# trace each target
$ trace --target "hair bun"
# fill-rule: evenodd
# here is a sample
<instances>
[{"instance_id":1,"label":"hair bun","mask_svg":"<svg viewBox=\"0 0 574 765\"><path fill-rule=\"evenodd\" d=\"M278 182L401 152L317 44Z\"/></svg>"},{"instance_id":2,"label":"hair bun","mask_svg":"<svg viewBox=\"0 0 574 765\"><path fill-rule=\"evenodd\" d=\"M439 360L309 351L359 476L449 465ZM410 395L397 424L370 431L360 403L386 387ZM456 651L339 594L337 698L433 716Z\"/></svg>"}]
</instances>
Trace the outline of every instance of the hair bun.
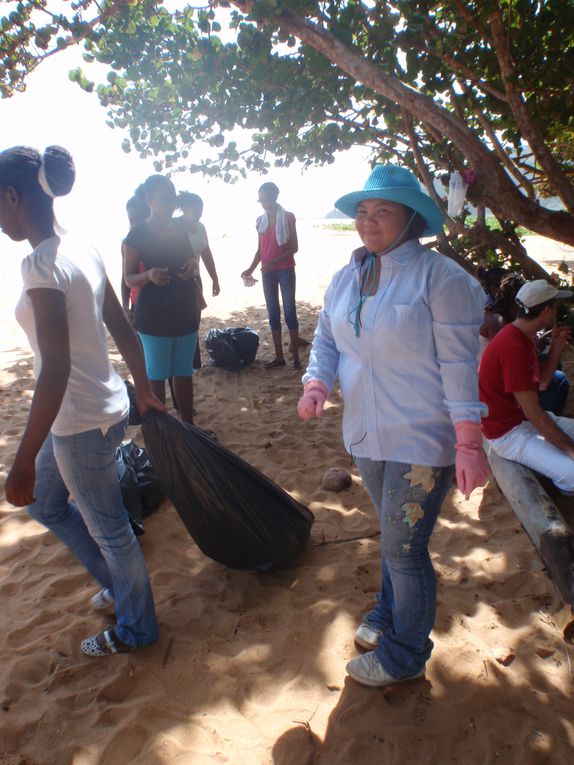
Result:
<instances>
[{"instance_id":1,"label":"hair bun","mask_svg":"<svg viewBox=\"0 0 574 765\"><path fill-rule=\"evenodd\" d=\"M45 177L53 196L65 196L72 190L75 180L75 166L71 155L65 148L58 146L49 146L44 152L42 159L44 167Z\"/></svg>"},{"instance_id":2,"label":"hair bun","mask_svg":"<svg viewBox=\"0 0 574 765\"><path fill-rule=\"evenodd\" d=\"M135 190L133 196L138 202L142 204L146 204L146 196L144 184L142 182Z\"/></svg>"}]
</instances>

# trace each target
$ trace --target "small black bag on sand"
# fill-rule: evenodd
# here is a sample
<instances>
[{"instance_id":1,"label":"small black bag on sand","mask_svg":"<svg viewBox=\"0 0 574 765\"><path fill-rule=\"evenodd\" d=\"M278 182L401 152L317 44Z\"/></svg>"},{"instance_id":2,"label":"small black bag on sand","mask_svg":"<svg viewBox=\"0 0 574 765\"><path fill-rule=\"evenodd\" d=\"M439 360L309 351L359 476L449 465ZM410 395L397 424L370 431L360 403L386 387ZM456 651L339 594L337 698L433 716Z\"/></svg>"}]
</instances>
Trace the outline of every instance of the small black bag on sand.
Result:
<instances>
[{"instance_id":1,"label":"small black bag on sand","mask_svg":"<svg viewBox=\"0 0 574 765\"><path fill-rule=\"evenodd\" d=\"M146 451L130 440L116 449L116 465L123 502L129 517L134 533L139 536L144 534L143 519L156 509L161 503L165 497L166 493L152 466Z\"/></svg>"},{"instance_id":2,"label":"small black bag on sand","mask_svg":"<svg viewBox=\"0 0 574 765\"><path fill-rule=\"evenodd\" d=\"M199 429L182 423L169 415L150 410L143 417L143 434L149 455L167 493L191 536L205 555L231 568L269 571L287 563L301 552L308 538L314 517L309 509L295 500L272 481L233 453L207 436Z\"/></svg>"},{"instance_id":3,"label":"small black bag on sand","mask_svg":"<svg viewBox=\"0 0 574 765\"><path fill-rule=\"evenodd\" d=\"M248 327L235 328L229 327L223 330L219 329L210 329L205 338L205 343L210 358L215 366L224 368L229 371L237 371L254 362L256 357L259 343L259 337L256 331Z\"/></svg>"}]
</instances>

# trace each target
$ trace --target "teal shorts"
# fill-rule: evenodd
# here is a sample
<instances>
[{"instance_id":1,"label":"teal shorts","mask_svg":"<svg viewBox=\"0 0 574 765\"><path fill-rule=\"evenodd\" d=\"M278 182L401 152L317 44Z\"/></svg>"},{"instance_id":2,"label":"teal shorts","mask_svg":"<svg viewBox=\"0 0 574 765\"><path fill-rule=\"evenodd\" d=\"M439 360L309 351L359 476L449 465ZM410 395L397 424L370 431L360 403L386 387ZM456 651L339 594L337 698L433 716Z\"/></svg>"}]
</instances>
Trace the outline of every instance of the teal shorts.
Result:
<instances>
[{"instance_id":1,"label":"teal shorts","mask_svg":"<svg viewBox=\"0 0 574 765\"><path fill-rule=\"evenodd\" d=\"M151 381L161 381L173 376L178 377L191 377L194 371L193 364L198 338L198 333L194 332L187 335L175 337L167 337L155 336L138 333L144 350L147 375Z\"/></svg>"}]
</instances>

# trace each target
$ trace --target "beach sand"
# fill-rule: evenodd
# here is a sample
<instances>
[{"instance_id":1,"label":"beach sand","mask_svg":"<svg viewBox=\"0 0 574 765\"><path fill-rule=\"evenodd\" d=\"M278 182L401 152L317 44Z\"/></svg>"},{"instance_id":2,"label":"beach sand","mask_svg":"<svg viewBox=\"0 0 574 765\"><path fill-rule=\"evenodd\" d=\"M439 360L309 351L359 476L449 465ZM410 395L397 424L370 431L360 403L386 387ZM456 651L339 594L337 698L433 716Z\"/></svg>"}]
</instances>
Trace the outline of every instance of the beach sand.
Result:
<instances>
[{"instance_id":1,"label":"beach sand","mask_svg":"<svg viewBox=\"0 0 574 765\"><path fill-rule=\"evenodd\" d=\"M438 607L433 639L436 645L423 682L384 690L361 687L345 676L345 662L357 653L352 637L363 613L371 607L380 575L376 515L340 439L341 399L333 394L321 421L304 423L295 416L301 376L289 366L266 372L262 363L273 355L261 287L244 288L238 275L252 260L253 241L227 237L211 240L221 279L222 295L208 301L201 328L250 325L262 334L258 362L237 374L206 366L195 378L197 425L215 430L221 443L255 466L312 510L316 518L309 543L300 558L279 572L263 575L228 569L203 556L167 500L146 522L142 544L153 585L161 634L159 643L134 653L99 660L82 656L79 642L113 621L90 610L89 598L98 588L58 540L0 497L0 590L3 638L0 642L0 765L253 765L360 764L570 765L574 752L574 650L563 642L556 615L561 605L531 543L493 481L467 501L453 488L445 503L430 545L438 579ZM24 427L33 386L31 355L11 316L19 287L17 268L3 274L0 302L2 325L0 456L2 485ZM356 235L301 226L297 274L301 335L311 340L323 293L333 272L347 261ZM335 495L320 488L323 470L336 465L352 472L350 489ZM528 249L555 266L574 252L533 237ZM130 428L130 435L142 444L140 429ZM574 380L571 350L566 365Z\"/></svg>"}]
</instances>

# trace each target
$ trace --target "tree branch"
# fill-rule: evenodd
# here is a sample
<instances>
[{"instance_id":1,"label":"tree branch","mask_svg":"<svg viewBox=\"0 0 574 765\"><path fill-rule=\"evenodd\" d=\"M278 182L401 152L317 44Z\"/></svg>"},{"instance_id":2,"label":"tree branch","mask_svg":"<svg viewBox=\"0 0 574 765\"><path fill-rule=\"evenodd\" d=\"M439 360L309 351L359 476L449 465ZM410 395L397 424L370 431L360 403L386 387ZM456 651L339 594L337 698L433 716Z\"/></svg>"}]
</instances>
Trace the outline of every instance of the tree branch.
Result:
<instances>
[{"instance_id":1,"label":"tree branch","mask_svg":"<svg viewBox=\"0 0 574 765\"><path fill-rule=\"evenodd\" d=\"M549 210L528 199L518 190L496 158L468 127L457 119L452 113L436 104L433 99L400 81L397 77L387 74L378 66L366 60L354 46L345 44L329 33L290 9L284 8L280 14L269 19L267 23L272 26L277 25L324 55L350 76L395 103L405 108L419 121L432 125L451 140L466 157L477 176L474 186L477 193L488 206L506 219L511 219L538 233L574 245L574 216L558 211ZM244 10L246 5L238 0L231 0L232 4Z\"/></svg>"},{"instance_id":2,"label":"tree branch","mask_svg":"<svg viewBox=\"0 0 574 765\"><path fill-rule=\"evenodd\" d=\"M568 177L550 151L539 128L531 118L529 114L521 92L515 85L517 81L517 75L510 49L510 42L500 7L496 7L490 16L490 23L493 36L493 43L509 104L523 137L529 144L537 160L569 211L574 214L574 188Z\"/></svg>"},{"instance_id":3,"label":"tree branch","mask_svg":"<svg viewBox=\"0 0 574 765\"><path fill-rule=\"evenodd\" d=\"M57 47L38 56L28 63L28 71L33 71L40 62L67 48L78 44L84 40L100 25L113 15L124 5L129 1L127 0L115 0L104 10L90 21L86 22L87 28L85 32L80 35L69 35L60 42ZM39 7L38 10L42 10L50 15L53 15L44 8Z\"/></svg>"},{"instance_id":4,"label":"tree branch","mask_svg":"<svg viewBox=\"0 0 574 765\"><path fill-rule=\"evenodd\" d=\"M511 174L524 189L530 199L535 201L536 195L535 190L528 178L524 175L504 149L490 123L481 110L478 108L473 111L477 117L493 147L507 171Z\"/></svg>"},{"instance_id":5,"label":"tree branch","mask_svg":"<svg viewBox=\"0 0 574 765\"><path fill-rule=\"evenodd\" d=\"M529 180L523 172L520 167L508 154L500 142L491 124L480 107L475 101L473 91L463 82L458 81L459 86L464 94L467 98L467 106L479 121L486 135L503 165L525 191L531 200L535 200L536 196L534 188Z\"/></svg>"},{"instance_id":6,"label":"tree branch","mask_svg":"<svg viewBox=\"0 0 574 765\"><path fill-rule=\"evenodd\" d=\"M452 57L438 52L420 45L418 50L441 61L444 64L456 75L461 75L466 79L470 80L473 84L500 101L507 102L507 97L504 93L483 80L482 78L465 65L458 62Z\"/></svg>"}]
</instances>

